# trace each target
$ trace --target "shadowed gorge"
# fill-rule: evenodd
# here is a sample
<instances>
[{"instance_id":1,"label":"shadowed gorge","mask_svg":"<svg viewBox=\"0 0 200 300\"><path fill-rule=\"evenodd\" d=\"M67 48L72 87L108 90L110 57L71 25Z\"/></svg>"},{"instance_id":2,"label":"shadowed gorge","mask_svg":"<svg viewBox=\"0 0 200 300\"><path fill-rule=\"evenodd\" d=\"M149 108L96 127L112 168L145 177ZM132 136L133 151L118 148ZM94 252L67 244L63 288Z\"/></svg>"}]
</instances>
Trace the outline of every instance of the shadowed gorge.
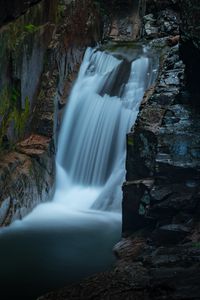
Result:
<instances>
[{"instance_id":1,"label":"shadowed gorge","mask_svg":"<svg viewBox=\"0 0 200 300\"><path fill-rule=\"evenodd\" d=\"M0 253L0 299L59 300L116 300L120 299L149 300L200 300L200 258L200 127L199 104L200 94L198 74L200 68L199 1L195 0L94 0L61 0L21 1L1 1L0 24Z\"/></svg>"}]
</instances>

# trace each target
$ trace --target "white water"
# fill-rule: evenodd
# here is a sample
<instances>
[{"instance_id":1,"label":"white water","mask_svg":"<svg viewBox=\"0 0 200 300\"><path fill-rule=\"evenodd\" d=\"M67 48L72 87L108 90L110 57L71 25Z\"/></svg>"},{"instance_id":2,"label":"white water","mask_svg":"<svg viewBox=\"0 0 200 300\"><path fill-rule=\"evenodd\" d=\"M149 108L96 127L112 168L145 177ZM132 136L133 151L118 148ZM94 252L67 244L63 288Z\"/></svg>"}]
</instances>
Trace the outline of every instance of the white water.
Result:
<instances>
[{"instance_id":1,"label":"white water","mask_svg":"<svg viewBox=\"0 0 200 300\"><path fill-rule=\"evenodd\" d=\"M59 139L56 163L57 168L55 196L51 202L40 205L30 214L21 221L17 221L8 228L2 230L0 237L1 241L0 256L4 258L1 264L0 279L11 283L16 281L15 273L18 269L18 287L20 286L19 282L42 288L52 287L76 280L95 272L104 270L113 262L112 247L120 237L121 225L121 188L125 173L125 146L126 134L134 123L138 113L139 105L145 91L154 80L151 76L152 61L144 54L131 63L129 70L129 79L127 83L121 83L120 93L110 96L115 93L112 83L116 81L119 75L121 66L125 62L109 54L89 48L86 52L77 80L72 91L64 118ZM10 253L11 249L16 249L17 256Z\"/></svg>"},{"instance_id":2,"label":"white water","mask_svg":"<svg viewBox=\"0 0 200 300\"><path fill-rule=\"evenodd\" d=\"M152 82L154 78L148 78L151 70L151 62L148 57L142 56L132 62L128 83L123 88L121 95L113 96L104 93L104 87L108 82L113 82L118 77L120 70L120 66L124 61L104 52L96 51L90 48L86 52L85 57L78 78L71 95L69 104L64 119L59 141L57 157L57 180L55 198L56 201L60 201L62 192L66 194L66 186L68 186L68 191L75 195L66 199L66 205L76 207L80 209L92 208L100 210L121 212L121 186L124 178L125 160L125 144L126 134L134 123L138 113L140 103L145 91ZM66 169L67 175L63 181L63 173ZM82 196L83 190L87 195L87 200ZM112 86L110 86L110 92L112 92Z\"/></svg>"}]
</instances>

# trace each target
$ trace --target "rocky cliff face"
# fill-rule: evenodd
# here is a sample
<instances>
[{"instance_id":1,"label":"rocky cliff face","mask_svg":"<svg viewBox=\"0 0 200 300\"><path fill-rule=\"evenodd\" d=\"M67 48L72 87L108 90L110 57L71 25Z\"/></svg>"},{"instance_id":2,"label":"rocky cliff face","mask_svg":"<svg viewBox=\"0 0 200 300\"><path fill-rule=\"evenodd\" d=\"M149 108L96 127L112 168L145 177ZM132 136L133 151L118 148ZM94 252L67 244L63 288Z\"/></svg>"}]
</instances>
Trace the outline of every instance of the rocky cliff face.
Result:
<instances>
[{"instance_id":1,"label":"rocky cliff face","mask_svg":"<svg viewBox=\"0 0 200 300\"><path fill-rule=\"evenodd\" d=\"M190 91L193 95L194 101L198 104L199 100L198 99L198 94L200 91L199 81L198 78L200 63L200 32L199 23L200 9L200 5L199 1L191 0L191 1L187 0L185 1L181 1L181 12L182 18L181 27L181 44L180 46L181 56L183 60L186 65L186 75L187 85Z\"/></svg>"},{"instance_id":2,"label":"rocky cliff face","mask_svg":"<svg viewBox=\"0 0 200 300\"><path fill-rule=\"evenodd\" d=\"M200 297L197 283L199 279L199 262L197 258L199 251L199 243L200 239L198 231L200 221L199 216L200 156L199 113L193 106L193 97L198 95L197 80L192 77L197 73L193 62L198 63L199 58L198 41L198 21L193 22L198 11L194 2L186 1L181 8L181 56L178 45L169 49L161 67L161 72L154 90L147 93L135 126L127 138L127 180L123 188L124 195L123 202L123 226L124 234L133 235L136 242L142 236L145 240L144 247L136 261L141 263L143 271L146 267L151 285L148 293L151 299L186 299L196 299ZM132 251L127 244L122 244L123 251ZM168 44L172 46L177 37L168 39ZM121 256L121 244L116 252ZM180 58L184 59L186 68ZM192 12L188 18L188 11Z\"/></svg>"},{"instance_id":3,"label":"rocky cliff face","mask_svg":"<svg viewBox=\"0 0 200 300\"><path fill-rule=\"evenodd\" d=\"M0 116L1 166L0 221L1 225L7 225L15 219L22 217L30 211L34 206L50 197L55 174L54 159L57 135L62 116L62 112L73 81L76 76L86 46L91 44L100 39L100 19L98 7L91 1L51 1L43 0L31 8L23 15L14 21L2 27L0 34L0 39L2 47L0 53ZM18 16L22 11L18 10L14 16Z\"/></svg>"},{"instance_id":4,"label":"rocky cliff face","mask_svg":"<svg viewBox=\"0 0 200 300\"><path fill-rule=\"evenodd\" d=\"M32 0L28 1L24 0L16 0L10 1L12 0L5 1L1 0L0 3L1 7L0 16L0 25L2 25L15 19L20 16L24 13L33 5L37 3L42 0Z\"/></svg>"},{"instance_id":5,"label":"rocky cliff face","mask_svg":"<svg viewBox=\"0 0 200 300\"><path fill-rule=\"evenodd\" d=\"M28 131L30 122L30 117L34 109L36 99L41 75L45 64L45 53L52 38L56 23L56 13L57 1L52 1L48 6L47 1L42 1L28 10L26 14L22 16L15 21L1 28L0 37L1 46L0 57L0 123L1 127L0 134L1 148L8 148L14 143L23 138Z\"/></svg>"},{"instance_id":6,"label":"rocky cliff face","mask_svg":"<svg viewBox=\"0 0 200 300\"><path fill-rule=\"evenodd\" d=\"M116 41L130 41L137 40L141 37L142 33L142 19L144 15L146 6L145 4L145 0L139 0L129 1L115 1L107 7L107 11L110 12L111 20L110 26L109 28L108 37Z\"/></svg>"},{"instance_id":7,"label":"rocky cliff face","mask_svg":"<svg viewBox=\"0 0 200 300\"><path fill-rule=\"evenodd\" d=\"M21 218L26 214L37 204L46 199L50 192L52 187L54 175L54 163L52 159L54 154L53 127L49 127L50 135L47 130L43 135L33 130L32 119L35 115L36 108L39 104L38 96L40 89L40 79L44 69L46 52L53 35L56 25L56 14L57 0L50 3L46 1L41 1L40 3L32 7L22 16L1 28L0 37L1 46L0 57L0 112L1 176L0 184L1 188L0 198L1 214L0 224L5 226L17 218ZM55 91L49 95L46 107L53 115L54 111L54 107ZM22 13L21 8L25 8L21 1L21 5L13 18Z\"/></svg>"}]
</instances>

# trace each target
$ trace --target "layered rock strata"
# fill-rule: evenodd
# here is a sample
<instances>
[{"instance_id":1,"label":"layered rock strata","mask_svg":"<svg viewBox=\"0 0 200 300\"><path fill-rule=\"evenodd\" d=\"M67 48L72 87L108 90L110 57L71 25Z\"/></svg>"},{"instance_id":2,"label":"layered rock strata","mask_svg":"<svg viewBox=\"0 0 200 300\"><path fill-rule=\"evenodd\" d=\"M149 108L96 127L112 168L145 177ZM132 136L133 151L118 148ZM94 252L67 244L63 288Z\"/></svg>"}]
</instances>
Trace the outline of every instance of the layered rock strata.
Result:
<instances>
[{"instance_id":1,"label":"layered rock strata","mask_svg":"<svg viewBox=\"0 0 200 300\"><path fill-rule=\"evenodd\" d=\"M40 85L40 80L44 69L46 52L53 37L56 26L56 9L57 1L50 2L42 1L30 9L22 16L15 21L3 27L0 33L0 38L2 46L0 56L0 145L1 164L0 169L1 177L0 184L1 188L0 199L0 212L1 216L0 225L4 226L9 224L16 219L21 218L27 214L33 207L42 201L46 200L51 191L54 178L54 161L51 159L54 157L55 149L53 138L54 127L53 122L46 124L46 128L41 132L34 130L31 122L36 114L37 106L41 104L38 96L42 89ZM50 119L53 119L56 94L56 85L47 96L45 106ZM22 11L16 11L16 18ZM44 118L44 112L41 112L41 118Z\"/></svg>"},{"instance_id":2,"label":"layered rock strata","mask_svg":"<svg viewBox=\"0 0 200 300\"><path fill-rule=\"evenodd\" d=\"M55 154L57 139L57 133L59 129L65 104L73 82L77 74L86 46L91 44L100 39L100 22L99 11L94 3L80 0L75 2L71 1L42 1L14 22L3 27L0 36L3 46L0 56L0 89L1 95L0 100L1 180L0 206L1 216L0 222L2 226L7 225L17 218L21 218L33 209L36 205L42 201L50 200L55 174ZM7 59L9 53L10 59Z\"/></svg>"}]
</instances>

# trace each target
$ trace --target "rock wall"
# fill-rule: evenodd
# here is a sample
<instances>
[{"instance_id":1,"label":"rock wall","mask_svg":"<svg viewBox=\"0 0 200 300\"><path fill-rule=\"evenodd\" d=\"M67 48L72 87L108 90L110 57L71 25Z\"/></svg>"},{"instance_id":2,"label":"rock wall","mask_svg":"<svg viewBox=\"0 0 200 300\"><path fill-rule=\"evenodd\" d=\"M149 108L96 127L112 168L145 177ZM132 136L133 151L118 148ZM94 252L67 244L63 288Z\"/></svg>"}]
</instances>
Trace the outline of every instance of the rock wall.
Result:
<instances>
[{"instance_id":1,"label":"rock wall","mask_svg":"<svg viewBox=\"0 0 200 300\"><path fill-rule=\"evenodd\" d=\"M1 0L0 3L1 8L0 15L0 25L2 25L15 19L24 13L33 5L42 0L32 0L28 1L22 0L6 0L8 1Z\"/></svg>"},{"instance_id":2,"label":"rock wall","mask_svg":"<svg viewBox=\"0 0 200 300\"><path fill-rule=\"evenodd\" d=\"M147 279L150 284L141 282L136 276L134 283L148 290L144 299L196 299L200 297L197 283L200 278L198 257L200 236L197 234L200 222L199 216L200 206L199 200L200 190L200 134L199 111L193 108L193 101L194 93L198 94L197 79L191 77L197 75L194 63L198 64L199 54L197 39L198 35L198 20L194 21L199 12L197 2L183 1L181 17L181 58L180 57L179 45L172 45L178 41L177 36L167 38L168 44L173 47L167 49L161 64L161 71L155 87L146 92L136 124L127 137L127 159L126 166L127 170L126 181L123 187L123 228L124 236L131 236L116 247L116 252L120 260L119 267L124 272L124 261L134 261L132 269L139 267L143 280ZM185 75L190 90L192 95L188 94L185 85ZM129 277L136 275L130 268ZM186 69L181 59L183 58L186 65ZM159 37L160 28L156 31ZM143 238L144 245L140 246ZM158 18L160 13L156 12ZM189 266L186 261L190 261Z\"/></svg>"},{"instance_id":3,"label":"rock wall","mask_svg":"<svg viewBox=\"0 0 200 300\"><path fill-rule=\"evenodd\" d=\"M78 71L86 46L94 43L100 39L100 18L98 8L92 1L79 0L75 1L48 1L44 0L34 6L14 22L3 27L0 34L0 38L3 46L0 55L0 120L1 128L0 132L1 146L0 207L0 225L7 225L15 219L20 218L32 210L34 206L50 197L54 180L55 172L54 162L57 136L64 107L74 79Z\"/></svg>"},{"instance_id":4,"label":"rock wall","mask_svg":"<svg viewBox=\"0 0 200 300\"><path fill-rule=\"evenodd\" d=\"M145 13L146 6L145 4L145 0L136 0L132 1L113 1L112 5L108 6L110 7L112 12L110 13L111 17L111 21L109 35L109 39L111 39L115 41L133 41L137 40L141 37L142 33L142 19ZM110 11L109 9L108 7L108 11Z\"/></svg>"},{"instance_id":5,"label":"rock wall","mask_svg":"<svg viewBox=\"0 0 200 300\"><path fill-rule=\"evenodd\" d=\"M198 211L199 177L200 179L199 168L200 161L198 156L200 145L198 114L187 104L183 103L181 90L184 71L184 67L181 61L179 61L178 47L174 46L169 53L164 65L165 69L161 74L157 85L154 92L150 97L147 103L142 107L134 130L128 135L127 142L127 181L123 188L124 192L123 209L124 223L124 231L135 231L145 227L160 232L160 238L165 236L165 230L169 231L165 238L170 238L170 228L173 236L173 224L179 232L179 238L181 238L181 231L187 227L187 222L195 219L196 212Z\"/></svg>"},{"instance_id":6,"label":"rock wall","mask_svg":"<svg viewBox=\"0 0 200 300\"><path fill-rule=\"evenodd\" d=\"M37 204L46 200L51 191L54 178L54 162L52 159L54 155L53 129L47 124L49 128L46 132L40 135L34 130L31 124L35 114L36 109L40 102L38 98L41 76L44 69L46 51L53 37L54 31L56 27L57 1L49 2L44 0L32 7L22 16L13 22L8 24L1 28L0 37L1 44L0 59L0 146L1 164L0 169L1 177L0 184L1 188L0 199L0 214L1 216L0 225L7 225L17 218L21 218L26 214ZM50 107L53 115L52 105L54 102L56 93L53 90L46 103L46 110Z\"/></svg>"},{"instance_id":7,"label":"rock wall","mask_svg":"<svg viewBox=\"0 0 200 300\"><path fill-rule=\"evenodd\" d=\"M5 26L1 29L0 36L1 49L0 54L0 123L1 126L0 135L1 148L9 148L14 143L23 138L30 128L30 117L33 113L41 76L45 62L45 54L54 32L56 24L56 14L57 0L49 2L44 0L30 9L26 13L15 21Z\"/></svg>"},{"instance_id":8,"label":"rock wall","mask_svg":"<svg viewBox=\"0 0 200 300\"><path fill-rule=\"evenodd\" d=\"M199 1L195 0L186 0L181 2L181 25L180 29L181 35L181 42L180 46L181 56L183 60L186 65L186 75L187 85L195 98L195 102L199 102L198 98L198 94L200 91L200 87L198 77L199 77L200 59L200 25L199 27L200 21L200 5Z\"/></svg>"},{"instance_id":9,"label":"rock wall","mask_svg":"<svg viewBox=\"0 0 200 300\"><path fill-rule=\"evenodd\" d=\"M166 55L161 65L161 74L155 87L148 91L144 98L144 102L142 106L135 126L127 138L127 160L126 165L127 173L126 178L127 180L123 188L124 193L123 204L123 229L124 233L131 232L147 227L162 233L164 240L165 230L170 231L168 226L173 225L179 226L181 238L181 226L185 226L189 219L194 220L198 206L199 180L200 176L199 171L199 160L200 140L198 126L198 121L199 117L198 112L193 110L191 100L187 93L184 85L185 81L185 67L183 63L180 59L180 54L178 45L173 46L173 44L178 42L177 29L177 18L171 10L172 1L168 1L170 6L166 8L167 14L170 13L172 18L171 22L175 24L174 31L169 32L167 27L163 35L171 34L169 36L158 40L158 44L167 42L168 46L172 46L170 50L166 48ZM181 19L181 50L182 56L189 54L184 51L185 43L185 39L192 39L190 46L191 51L194 46L199 47L195 43L198 29L192 28L190 18L186 18L186 8L190 9L195 18L197 10L194 12L195 3L191 1L185 1L182 8ZM160 22L160 18L161 14L157 11L153 16L145 16L144 19L145 26L150 19L150 28L160 23L161 28L165 22ZM187 60L185 57L186 67L186 77L188 74L188 69L195 71L194 66L189 64L191 57L190 55ZM187 77L190 86L194 83L191 78ZM160 38L160 26L155 34ZM159 5L159 1L153 1L155 5ZM192 59L198 60L198 55ZM156 18L152 24L152 18ZM170 234L165 236L169 238ZM170 37L173 33L174 37ZM153 38L152 34L149 38ZM157 43L155 39L153 43Z\"/></svg>"},{"instance_id":10,"label":"rock wall","mask_svg":"<svg viewBox=\"0 0 200 300\"><path fill-rule=\"evenodd\" d=\"M166 9L179 9L179 2L181 1L175 0L146 0L146 5L147 9L146 13L156 13Z\"/></svg>"},{"instance_id":11,"label":"rock wall","mask_svg":"<svg viewBox=\"0 0 200 300\"><path fill-rule=\"evenodd\" d=\"M16 145L15 151L10 152L1 157L0 168L0 225L4 226L8 225L17 219L20 219L26 215L36 205L47 200L51 193L52 187L54 180L54 164L52 160L52 157L54 153L54 147L53 143L49 138L40 135L32 134L25 140Z\"/></svg>"}]
</instances>

